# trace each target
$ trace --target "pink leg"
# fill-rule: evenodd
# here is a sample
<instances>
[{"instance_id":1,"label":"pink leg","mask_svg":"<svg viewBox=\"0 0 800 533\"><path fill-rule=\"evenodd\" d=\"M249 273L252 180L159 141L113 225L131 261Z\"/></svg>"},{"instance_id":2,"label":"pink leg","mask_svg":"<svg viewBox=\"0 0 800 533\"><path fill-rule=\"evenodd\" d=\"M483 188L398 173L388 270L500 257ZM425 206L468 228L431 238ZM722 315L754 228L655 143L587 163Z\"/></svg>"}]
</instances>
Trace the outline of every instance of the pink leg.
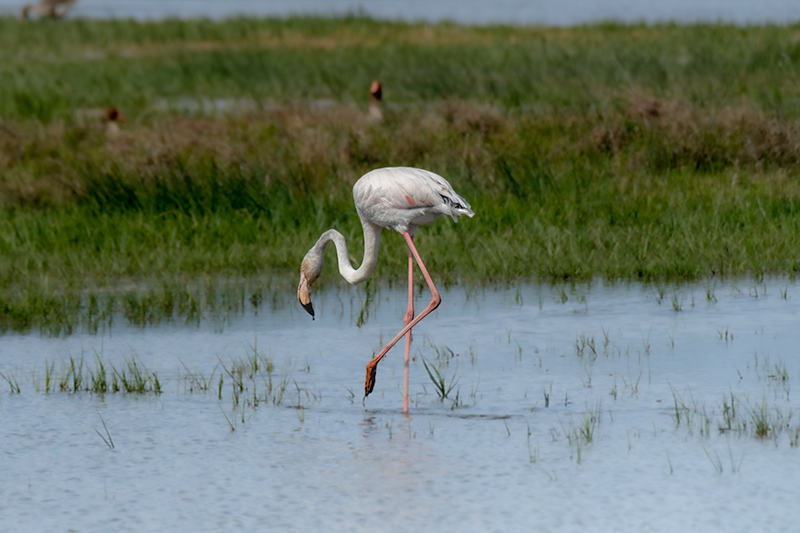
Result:
<instances>
[{"instance_id":1,"label":"pink leg","mask_svg":"<svg viewBox=\"0 0 800 533\"><path fill-rule=\"evenodd\" d=\"M371 393L374 387L377 365L390 349L420 321L438 307L441 302L441 298L413 242L413 239L407 231L403 235L407 242L409 249L420 268L432 294L432 300L424 310L417 316L410 321L367 365L367 373L365 383L365 397Z\"/></svg>"},{"instance_id":2,"label":"pink leg","mask_svg":"<svg viewBox=\"0 0 800 533\"><path fill-rule=\"evenodd\" d=\"M412 339L412 332L410 328L405 337L404 377L404 387L403 412L408 414L409 365L411 343ZM410 248L408 254L409 269L408 292L408 309L404 319L404 325L407 326L413 320L414 316L413 285L413 271L414 261ZM413 242L413 235L411 239Z\"/></svg>"}]
</instances>

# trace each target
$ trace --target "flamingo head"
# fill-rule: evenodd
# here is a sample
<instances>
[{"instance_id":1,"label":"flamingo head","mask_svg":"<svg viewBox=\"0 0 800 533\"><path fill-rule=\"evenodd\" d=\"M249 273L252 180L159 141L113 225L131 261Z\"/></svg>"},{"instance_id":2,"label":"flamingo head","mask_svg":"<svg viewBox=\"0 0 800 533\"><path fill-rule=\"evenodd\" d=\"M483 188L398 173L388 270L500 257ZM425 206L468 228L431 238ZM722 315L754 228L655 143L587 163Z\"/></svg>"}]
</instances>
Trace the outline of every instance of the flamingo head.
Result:
<instances>
[{"instance_id":1,"label":"flamingo head","mask_svg":"<svg viewBox=\"0 0 800 533\"><path fill-rule=\"evenodd\" d=\"M298 287L297 297L302 306L313 318L315 315L311 299L311 286L320 275L322 269L322 265L321 261L314 261L311 257L312 249L303 260L301 267L300 279Z\"/></svg>"},{"instance_id":2,"label":"flamingo head","mask_svg":"<svg viewBox=\"0 0 800 533\"><path fill-rule=\"evenodd\" d=\"M380 81L374 80L370 87L370 94L373 99L377 101L380 101L382 97L382 87Z\"/></svg>"}]
</instances>

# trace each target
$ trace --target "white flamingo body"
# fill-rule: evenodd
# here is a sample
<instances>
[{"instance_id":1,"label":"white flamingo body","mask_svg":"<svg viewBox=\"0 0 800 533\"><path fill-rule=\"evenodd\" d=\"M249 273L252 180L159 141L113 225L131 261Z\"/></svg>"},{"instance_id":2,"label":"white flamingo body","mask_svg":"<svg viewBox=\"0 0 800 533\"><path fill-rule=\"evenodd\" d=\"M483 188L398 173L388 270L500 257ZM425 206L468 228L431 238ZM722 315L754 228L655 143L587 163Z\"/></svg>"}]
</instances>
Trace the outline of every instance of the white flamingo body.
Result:
<instances>
[{"instance_id":1,"label":"white flamingo body","mask_svg":"<svg viewBox=\"0 0 800 533\"><path fill-rule=\"evenodd\" d=\"M361 177L353 187L354 201L364 232L365 244L364 259L357 270L350 263L346 242L342 234L333 229L326 231L309 251L302 261L298 297L302 305L314 317L310 296L310 287L322 272L325 246L332 241L336 247L340 274L350 283L357 284L369 278L376 265L382 227L402 233L409 247L409 308L405 318L405 326L395 337L367 366L367 378L365 386L365 397L373 390L377 364L391 347L417 323L439 305L441 299L413 243L413 236L419 226L430 224L443 215L450 215L456 222L459 216L474 216L473 212L465 199L456 193L444 178L428 170L406 167L375 169ZM420 267L433 296L431 302L421 314L415 318L413 307L413 264L415 260ZM404 412L408 412L408 363L411 338L409 334L406 338Z\"/></svg>"},{"instance_id":2,"label":"white flamingo body","mask_svg":"<svg viewBox=\"0 0 800 533\"><path fill-rule=\"evenodd\" d=\"M394 230L402 234L407 231L413 236L419 226L430 224L443 215L450 215L455 222L460 215L474 216L470 206L461 196L457 194L446 180L437 174L422 169L406 167L374 169L358 180L353 189L355 205L360 217L367 220L380 227Z\"/></svg>"}]
</instances>

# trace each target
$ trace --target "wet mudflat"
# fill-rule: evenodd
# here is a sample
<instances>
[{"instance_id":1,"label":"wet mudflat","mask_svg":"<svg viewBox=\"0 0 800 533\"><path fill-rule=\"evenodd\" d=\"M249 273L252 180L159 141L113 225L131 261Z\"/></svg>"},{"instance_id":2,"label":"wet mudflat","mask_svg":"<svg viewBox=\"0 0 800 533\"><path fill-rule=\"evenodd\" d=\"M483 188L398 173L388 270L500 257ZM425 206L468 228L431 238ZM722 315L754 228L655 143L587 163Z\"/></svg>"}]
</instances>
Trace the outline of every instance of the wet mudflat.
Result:
<instances>
[{"instance_id":1,"label":"wet mudflat","mask_svg":"<svg viewBox=\"0 0 800 533\"><path fill-rule=\"evenodd\" d=\"M401 414L402 350L396 347L379 367L375 392L362 404L364 364L402 325L404 290L381 288L369 298L363 289L330 289L317 295L315 322L290 301L241 316L204 320L199 327L175 325L141 328L118 325L101 332L60 338L7 334L0 343L0 466L0 530L218 530L224 527L339 531L514 530L570 531L596 529L673 531L678 528L724 531L789 528L798 521L800 409L793 389L800 378L798 285L785 279L716 281L687 285L524 285L496 290L455 287L443 293L444 304L415 330L411 376L411 415ZM106 380L106 393L96 392L101 374Z\"/></svg>"}]
</instances>

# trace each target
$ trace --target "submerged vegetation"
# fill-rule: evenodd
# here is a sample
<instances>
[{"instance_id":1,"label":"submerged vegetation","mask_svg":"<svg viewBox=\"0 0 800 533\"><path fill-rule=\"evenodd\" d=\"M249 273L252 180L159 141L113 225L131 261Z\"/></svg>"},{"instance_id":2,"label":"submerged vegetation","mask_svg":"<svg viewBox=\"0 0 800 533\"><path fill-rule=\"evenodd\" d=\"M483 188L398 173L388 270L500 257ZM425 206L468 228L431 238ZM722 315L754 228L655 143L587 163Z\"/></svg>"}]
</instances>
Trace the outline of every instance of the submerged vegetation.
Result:
<instances>
[{"instance_id":1,"label":"submerged vegetation","mask_svg":"<svg viewBox=\"0 0 800 533\"><path fill-rule=\"evenodd\" d=\"M322 231L334 226L346 235L355 259L362 253L361 231L352 203L352 183L371 168L401 165L427 168L445 176L472 205L477 217L456 226L444 220L419 232L420 251L437 279L449 283L502 282L520 278L680 280L733 275L794 275L800 268L800 185L798 181L800 105L798 26L733 27L718 25L601 25L564 29L402 24L349 17L151 22L71 20L21 24L0 17L0 327L68 332L79 323L95 328L117 313L138 324L176 315L192 321L209 310L238 309L250 295L290 290L301 258ZM404 276L403 240L386 237L375 277L389 282ZM370 122L365 114L368 83L377 76L384 83L384 121ZM119 106L128 118L118 135L109 135L92 115L107 105ZM219 282L248 280L248 290L219 304Z\"/></svg>"},{"instance_id":2,"label":"submerged vegetation","mask_svg":"<svg viewBox=\"0 0 800 533\"><path fill-rule=\"evenodd\" d=\"M84 361L83 354L79 357L69 356L68 361L62 359L59 370L53 361L49 363L45 360L43 375L35 370L31 372L30 379L36 392L50 393L61 392L74 394L85 392L96 394L116 393L143 394L147 393L162 394L162 386L156 371L150 371L136 354L123 359L117 367L106 363L101 356L96 354L94 368ZM9 370L5 373L0 372L0 376L11 388L12 393L18 394L22 392L16 370Z\"/></svg>"}]
</instances>

